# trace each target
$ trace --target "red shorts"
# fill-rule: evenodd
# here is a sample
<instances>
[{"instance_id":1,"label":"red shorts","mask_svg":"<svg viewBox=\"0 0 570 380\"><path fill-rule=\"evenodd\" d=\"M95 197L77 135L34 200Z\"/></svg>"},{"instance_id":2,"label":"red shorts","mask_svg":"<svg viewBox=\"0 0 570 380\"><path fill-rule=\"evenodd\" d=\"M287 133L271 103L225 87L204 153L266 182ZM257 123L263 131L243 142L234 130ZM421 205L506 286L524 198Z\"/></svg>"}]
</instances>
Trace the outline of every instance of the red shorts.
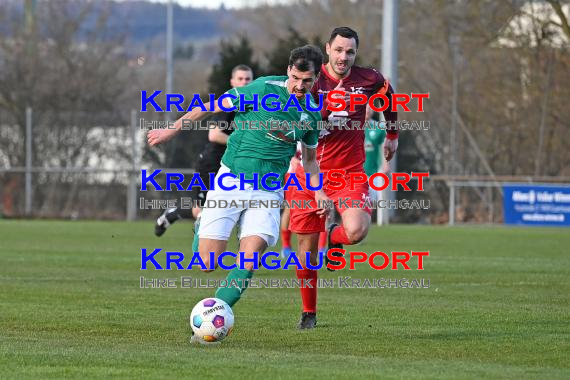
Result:
<instances>
[{"instance_id":1,"label":"red shorts","mask_svg":"<svg viewBox=\"0 0 570 380\"><path fill-rule=\"evenodd\" d=\"M305 173L301 169L296 172L299 182L304 190L299 190L293 186L287 190L288 194L286 198L288 202L296 201L296 204L303 205L304 201L308 201L312 208L308 208L292 207L290 211L290 221L289 228L292 232L299 233L313 233L325 231L325 217L320 217L317 213L318 210L314 198L314 191L306 190L305 181ZM373 211L368 207L364 207L363 202L368 199L368 183L356 184L354 190L350 190L350 182L348 174L346 177L347 187L341 190L327 190L327 180L324 181L324 189L327 196L333 200L335 207L341 215L347 210L354 208L360 209L371 215Z\"/></svg>"},{"instance_id":2,"label":"red shorts","mask_svg":"<svg viewBox=\"0 0 570 380\"><path fill-rule=\"evenodd\" d=\"M290 202L292 198L292 187L290 187L285 191L284 192L284 199ZM285 184L289 178L291 174L289 172L285 174Z\"/></svg>"}]
</instances>

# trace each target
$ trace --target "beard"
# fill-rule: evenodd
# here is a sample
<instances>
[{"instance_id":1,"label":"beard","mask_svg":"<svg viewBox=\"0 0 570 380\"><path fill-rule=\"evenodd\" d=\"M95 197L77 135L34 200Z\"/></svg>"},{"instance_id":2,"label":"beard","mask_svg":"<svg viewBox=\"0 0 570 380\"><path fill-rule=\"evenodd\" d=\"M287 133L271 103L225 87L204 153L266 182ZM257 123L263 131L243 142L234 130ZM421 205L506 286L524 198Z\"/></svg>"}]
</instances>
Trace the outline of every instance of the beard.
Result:
<instances>
[{"instance_id":1,"label":"beard","mask_svg":"<svg viewBox=\"0 0 570 380\"><path fill-rule=\"evenodd\" d=\"M331 65L331 66L334 72L338 75L343 75L347 73L350 68L350 66L348 62L340 62L338 61Z\"/></svg>"}]
</instances>

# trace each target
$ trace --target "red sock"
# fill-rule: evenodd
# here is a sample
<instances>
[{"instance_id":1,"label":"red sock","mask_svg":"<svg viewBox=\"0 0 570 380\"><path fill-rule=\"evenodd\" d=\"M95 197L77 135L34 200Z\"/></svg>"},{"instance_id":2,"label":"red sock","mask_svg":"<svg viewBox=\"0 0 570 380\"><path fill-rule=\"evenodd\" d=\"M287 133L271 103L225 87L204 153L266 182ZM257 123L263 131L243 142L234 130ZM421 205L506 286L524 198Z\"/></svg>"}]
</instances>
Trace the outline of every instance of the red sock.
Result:
<instances>
[{"instance_id":1,"label":"red sock","mask_svg":"<svg viewBox=\"0 0 570 380\"><path fill-rule=\"evenodd\" d=\"M319 246L319 251L323 251L326 248L327 244L327 232L320 232L319 237L318 248Z\"/></svg>"},{"instance_id":2,"label":"red sock","mask_svg":"<svg viewBox=\"0 0 570 380\"><path fill-rule=\"evenodd\" d=\"M331 234L331 242L334 244L344 244L349 245L353 243L348 239L345 230L343 226L338 226L333 229L333 230Z\"/></svg>"},{"instance_id":3,"label":"red sock","mask_svg":"<svg viewBox=\"0 0 570 380\"><path fill-rule=\"evenodd\" d=\"M288 230L281 230L281 232L282 244L284 248L291 248L291 237L292 233L291 231L287 229Z\"/></svg>"},{"instance_id":4,"label":"red sock","mask_svg":"<svg viewBox=\"0 0 570 380\"><path fill-rule=\"evenodd\" d=\"M303 270L296 269L297 278L300 280L311 280L310 283L312 287L305 287L302 282L300 289L303 306L303 312L307 312L316 313L317 295L317 270L301 269Z\"/></svg>"}]
</instances>

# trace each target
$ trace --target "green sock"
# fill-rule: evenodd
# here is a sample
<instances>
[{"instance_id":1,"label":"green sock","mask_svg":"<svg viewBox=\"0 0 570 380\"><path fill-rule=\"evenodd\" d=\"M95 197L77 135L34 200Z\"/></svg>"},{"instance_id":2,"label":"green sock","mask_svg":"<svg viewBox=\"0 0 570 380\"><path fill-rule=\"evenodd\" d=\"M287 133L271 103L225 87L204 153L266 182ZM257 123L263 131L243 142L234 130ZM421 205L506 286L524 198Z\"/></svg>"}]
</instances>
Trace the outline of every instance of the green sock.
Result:
<instances>
[{"instance_id":1,"label":"green sock","mask_svg":"<svg viewBox=\"0 0 570 380\"><path fill-rule=\"evenodd\" d=\"M251 279L254 272L244 269L233 268L228 274L226 278L227 282L226 287L219 287L215 293L215 297L220 299L224 301L231 307L238 302L241 297L243 293L247 288L249 284L249 279Z\"/></svg>"},{"instance_id":2,"label":"green sock","mask_svg":"<svg viewBox=\"0 0 570 380\"><path fill-rule=\"evenodd\" d=\"M199 215L194 224L194 236L192 244L192 248L193 252L197 252L199 247L199 231L200 221L200 217Z\"/></svg>"}]
</instances>

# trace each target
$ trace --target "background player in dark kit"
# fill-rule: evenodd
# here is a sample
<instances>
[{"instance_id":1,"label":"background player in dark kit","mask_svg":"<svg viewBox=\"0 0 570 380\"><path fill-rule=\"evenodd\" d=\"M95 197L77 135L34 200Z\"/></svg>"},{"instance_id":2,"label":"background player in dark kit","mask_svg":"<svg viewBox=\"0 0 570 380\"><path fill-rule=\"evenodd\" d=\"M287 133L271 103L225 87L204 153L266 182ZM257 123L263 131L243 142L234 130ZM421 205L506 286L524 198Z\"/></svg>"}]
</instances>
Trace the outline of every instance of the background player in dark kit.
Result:
<instances>
[{"instance_id":1,"label":"background player in dark kit","mask_svg":"<svg viewBox=\"0 0 570 380\"><path fill-rule=\"evenodd\" d=\"M208 141L204 149L200 154L196 169L207 188L210 188L209 177L209 173L215 173L219 170L221 159L226 149L228 137L234 131L228 127L235 117L235 112L216 114L215 121L227 121L228 129L213 129L209 130ZM183 209L178 207L165 210L155 222L155 236L162 236L168 227L180 219L193 217L197 219L201 212L201 208L197 207L191 209ZM252 70L249 66L241 64L236 66L232 70L230 81L231 88L237 88L242 87L250 83L253 79L253 74ZM208 192L194 186L192 193L192 198L199 201L200 206L202 206Z\"/></svg>"}]
</instances>

